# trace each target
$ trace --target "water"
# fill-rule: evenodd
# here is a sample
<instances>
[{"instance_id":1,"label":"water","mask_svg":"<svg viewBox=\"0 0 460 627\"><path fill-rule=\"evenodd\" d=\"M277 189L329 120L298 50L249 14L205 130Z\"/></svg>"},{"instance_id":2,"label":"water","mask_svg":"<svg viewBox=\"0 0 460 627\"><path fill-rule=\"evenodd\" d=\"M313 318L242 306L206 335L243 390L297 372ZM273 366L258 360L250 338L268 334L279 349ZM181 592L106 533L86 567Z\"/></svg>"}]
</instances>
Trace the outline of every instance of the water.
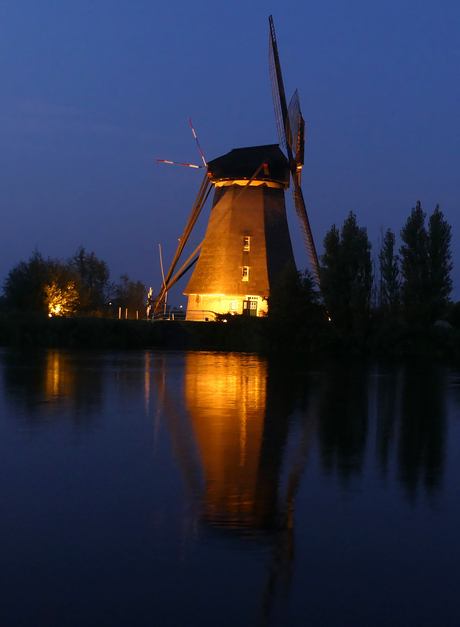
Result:
<instances>
[{"instance_id":1,"label":"water","mask_svg":"<svg viewBox=\"0 0 460 627\"><path fill-rule=\"evenodd\" d=\"M299 371L249 355L209 353L22 351L0 351L1 376L0 397L0 627L180 626L300 626L458 626L460 622L459 574L460 482L460 371L440 366L387 366L331 363Z\"/></svg>"}]
</instances>

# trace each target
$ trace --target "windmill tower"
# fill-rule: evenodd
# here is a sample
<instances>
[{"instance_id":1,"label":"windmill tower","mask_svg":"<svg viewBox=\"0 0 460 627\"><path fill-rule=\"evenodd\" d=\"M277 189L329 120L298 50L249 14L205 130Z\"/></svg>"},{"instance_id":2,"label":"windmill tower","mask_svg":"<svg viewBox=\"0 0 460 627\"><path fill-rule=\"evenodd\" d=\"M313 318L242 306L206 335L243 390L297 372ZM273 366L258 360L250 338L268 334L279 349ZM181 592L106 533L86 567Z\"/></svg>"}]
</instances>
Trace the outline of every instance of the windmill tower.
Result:
<instances>
[{"instance_id":1,"label":"windmill tower","mask_svg":"<svg viewBox=\"0 0 460 627\"><path fill-rule=\"evenodd\" d=\"M257 315L267 310L266 298L280 273L287 265L295 266L286 216L284 193L289 184L289 172L287 160L277 145L268 145L234 150L208 163L208 175L215 189L212 210L199 258L191 278L184 292L188 297L188 318L199 317L201 311Z\"/></svg>"},{"instance_id":2,"label":"windmill tower","mask_svg":"<svg viewBox=\"0 0 460 627\"><path fill-rule=\"evenodd\" d=\"M300 183L304 154L305 124L301 114L297 90L287 107L272 16L270 16L270 45L269 52L271 83L280 143L286 150L287 158L276 144L236 149L208 163L203 159L207 171L174 258L154 306L158 310L167 291L196 263L195 269L184 292L188 296L187 319L204 320L216 313L263 315L267 310L267 297L284 268L295 265L288 228L284 194L292 177L294 202L312 271L319 286L319 265ZM191 232L213 185L215 191L209 222L204 239L175 274L175 269Z\"/></svg>"}]
</instances>

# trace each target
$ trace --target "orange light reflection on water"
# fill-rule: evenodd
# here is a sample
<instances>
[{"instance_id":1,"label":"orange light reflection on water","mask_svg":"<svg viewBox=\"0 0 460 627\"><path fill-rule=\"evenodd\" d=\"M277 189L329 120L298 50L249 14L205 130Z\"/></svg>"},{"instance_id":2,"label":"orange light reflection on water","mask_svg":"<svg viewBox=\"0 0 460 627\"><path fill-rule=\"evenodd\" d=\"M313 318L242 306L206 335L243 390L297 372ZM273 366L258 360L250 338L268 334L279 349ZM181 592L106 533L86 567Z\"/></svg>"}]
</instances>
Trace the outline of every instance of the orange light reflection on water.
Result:
<instances>
[{"instance_id":1,"label":"orange light reflection on water","mask_svg":"<svg viewBox=\"0 0 460 627\"><path fill-rule=\"evenodd\" d=\"M267 370L265 362L255 356L209 353L188 353L186 361L185 396L193 430L199 449L205 477L205 516L211 519L232 518L253 514L266 405L266 386Z\"/></svg>"}]
</instances>

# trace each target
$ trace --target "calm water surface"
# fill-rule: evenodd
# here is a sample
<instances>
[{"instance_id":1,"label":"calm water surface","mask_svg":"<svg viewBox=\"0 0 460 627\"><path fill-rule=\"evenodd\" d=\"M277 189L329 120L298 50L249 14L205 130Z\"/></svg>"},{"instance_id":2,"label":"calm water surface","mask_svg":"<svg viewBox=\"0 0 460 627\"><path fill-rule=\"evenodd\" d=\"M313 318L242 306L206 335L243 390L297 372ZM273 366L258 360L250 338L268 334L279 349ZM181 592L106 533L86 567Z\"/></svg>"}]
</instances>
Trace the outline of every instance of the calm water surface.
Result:
<instances>
[{"instance_id":1,"label":"calm water surface","mask_svg":"<svg viewBox=\"0 0 460 627\"><path fill-rule=\"evenodd\" d=\"M1 351L0 356L0 627L228 626L456 626L460 626L460 372L443 366L370 366L333 363L301 372L248 355L212 353Z\"/></svg>"}]
</instances>

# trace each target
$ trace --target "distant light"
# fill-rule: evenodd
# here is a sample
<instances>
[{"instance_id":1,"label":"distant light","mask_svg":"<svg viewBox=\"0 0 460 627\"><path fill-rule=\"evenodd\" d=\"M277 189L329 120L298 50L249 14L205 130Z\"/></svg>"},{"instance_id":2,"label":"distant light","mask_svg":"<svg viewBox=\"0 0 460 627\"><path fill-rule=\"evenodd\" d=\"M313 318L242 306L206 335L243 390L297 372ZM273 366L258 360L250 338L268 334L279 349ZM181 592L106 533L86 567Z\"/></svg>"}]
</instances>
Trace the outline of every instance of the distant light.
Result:
<instances>
[{"instance_id":1,"label":"distant light","mask_svg":"<svg viewBox=\"0 0 460 627\"><path fill-rule=\"evenodd\" d=\"M52 315L51 312L50 314L49 312L48 317L50 317L51 319Z\"/></svg>"}]
</instances>

